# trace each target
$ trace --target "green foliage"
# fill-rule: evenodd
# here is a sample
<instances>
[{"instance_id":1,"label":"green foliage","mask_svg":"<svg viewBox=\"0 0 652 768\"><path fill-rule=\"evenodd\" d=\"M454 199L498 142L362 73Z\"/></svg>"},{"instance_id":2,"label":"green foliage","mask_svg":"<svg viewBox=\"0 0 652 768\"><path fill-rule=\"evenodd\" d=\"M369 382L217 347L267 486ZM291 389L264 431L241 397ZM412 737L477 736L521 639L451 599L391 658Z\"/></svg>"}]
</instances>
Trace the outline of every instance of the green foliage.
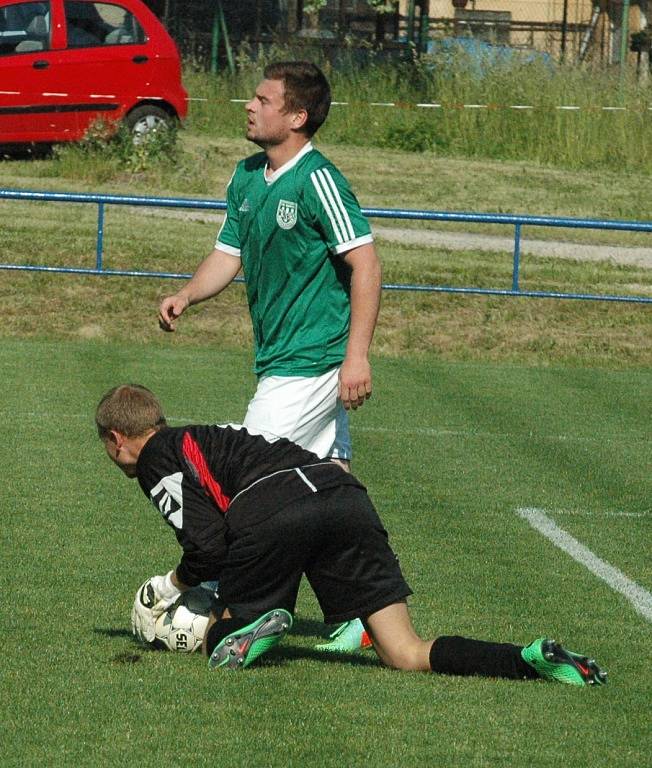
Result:
<instances>
[{"instance_id":1,"label":"green foliage","mask_svg":"<svg viewBox=\"0 0 652 768\"><path fill-rule=\"evenodd\" d=\"M435 119L429 119L419 116L415 117L409 113L405 115L401 115L401 119L393 121L379 138L379 146L387 148L415 152L435 151L439 150L445 152L450 146L450 141L439 129L439 121Z\"/></svg>"},{"instance_id":2,"label":"green foliage","mask_svg":"<svg viewBox=\"0 0 652 768\"><path fill-rule=\"evenodd\" d=\"M397 6L398 0L366 0L367 4L378 13L389 13L395 11ZM318 12L327 5L327 0L304 0L303 5L303 12L306 14L314 14Z\"/></svg>"},{"instance_id":3,"label":"green foliage","mask_svg":"<svg viewBox=\"0 0 652 768\"><path fill-rule=\"evenodd\" d=\"M367 4L371 7L378 13L391 13L397 10L398 0L366 0Z\"/></svg>"},{"instance_id":4,"label":"green foliage","mask_svg":"<svg viewBox=\"0 0 652 768\"><path fill-rule=\"evenodd\" d=\"M308 15L317 13L317 12L327 5L327 0L305 0L303 7L303 11Z\"/></svg>"},{"instance_id":5,"label":"green foliage","mask_svg":"<svg viewBox=\"0 0 652 768\"><path fill-rule=\"evenodd\" d=\"M329 143L402 149L418 152L434 151L447 156L529 161L568 169L591 168L637 169L652 173L652 122L649 118L650 91L637 85L633 77L622 79L612 71L584 66L557 66L545 60L516 56L506 59L471 56L463 50L448 51L412 58L407 48L405 61L388 61L384 52L343 46L332 60L325 60L323 50L305 41L286 46L277 43L264 51L241 48L236 75L189 72L186 81L190 94L208 101L193 103L189 127L211 136L241 136L243 131L242 104L231 104L229 98L249 99L267 61L282 58L310 58L323 67L330 79L335 102L347 102L347 106L334 105L319 137ZM395 107L372 106L371 102L393 102ZM441 104L439 108L415 107L425 103ZM488 105L478 109L462 108L466 104ZM562 106L579 106L580 110L563 110ZM513 109L521 105L532 109Z\"/></svg>"},{"instance_id":6,"label":"green foliage","mask_svg":"<svg viewBox=\"0 0 652 768\"><path fill-rule=\"evenodd\" d=\"M177 140L177 127L173 124L162 126L136 136L124 124L116 131L101 119L90 126L84 139L80 143L58 145L55 149L55 162L64 167L69 166L87 165L91 167L105 166L117 170L139 173L150 170L160 165L172 166L178 162L180 150Z\"/></svg>"}]
</instances>

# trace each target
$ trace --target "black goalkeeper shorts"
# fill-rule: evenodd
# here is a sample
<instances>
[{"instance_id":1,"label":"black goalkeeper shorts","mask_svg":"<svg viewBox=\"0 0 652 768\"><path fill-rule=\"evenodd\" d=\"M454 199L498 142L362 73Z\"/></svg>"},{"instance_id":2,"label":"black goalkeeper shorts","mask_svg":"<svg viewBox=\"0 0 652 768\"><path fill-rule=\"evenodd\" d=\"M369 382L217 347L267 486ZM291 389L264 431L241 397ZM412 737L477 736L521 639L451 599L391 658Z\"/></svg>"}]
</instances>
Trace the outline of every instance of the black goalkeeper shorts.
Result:
<instances>
[{"instance_id":1,"label":"black goalkeeper shorts","mask_svg":"<svg viewBox=\"0 0 652 768\"><path fill-rule=\"evenodd\" d=\"M299 499L253 526L230 529L228 535L228 556L220 577L220 603L228 607L233 616L249 621L275 607L294 612L301 576L305 574L318 600L326 623L338 623L367 616L389 605L404 600L412 592L402 575L397 558L388 543L388 536L366 492L357 486L346 485L320 491Z\"/></svg>"}]
</instances>

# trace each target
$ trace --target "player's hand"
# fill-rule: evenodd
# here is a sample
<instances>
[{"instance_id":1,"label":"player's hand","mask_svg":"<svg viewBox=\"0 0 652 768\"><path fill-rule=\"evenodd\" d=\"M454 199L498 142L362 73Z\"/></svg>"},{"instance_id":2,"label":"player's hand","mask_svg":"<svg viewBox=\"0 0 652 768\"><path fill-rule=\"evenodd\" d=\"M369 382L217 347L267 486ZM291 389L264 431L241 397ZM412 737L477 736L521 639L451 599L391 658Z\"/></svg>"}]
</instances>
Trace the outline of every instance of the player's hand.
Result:
<instances>
[{"instance_id":1,"label":"player's hand","mask_svg":"<svg viewBox=\"0 0 652 768\"><path fill-rule=\"evenodd\" d=\"M372 393L371 367L367 357L356 359L345 358L339 373L338 396L346 410L352 409L354 410L363 405Z\"/></svg>"},{"instance_id":2,"label":"player's hand","mask_svg":"<svg viewBox=\"0 0 652 768\"><path fill-rule=\"evenodd\" d=\"M175 330L175 321L186 310L189 305L189 300L184 294L176 294L163 299L159 307L158 319L160 328L165 331L172 332Z\"/></svg>"},{"instance_id":3,"label":"player's hand","mask_svg":"<svg viewBox=\"0 0 652 768\"><path fill-rule=\"evenodd\" d=\"M155 626L157 618L163 614L178 598L182 592L171 582L172 571L164 576L153 576L143 583L136 593L131 616L132 632L140 641L151 642L155 639Z\"/></svg>"}]
</instances>

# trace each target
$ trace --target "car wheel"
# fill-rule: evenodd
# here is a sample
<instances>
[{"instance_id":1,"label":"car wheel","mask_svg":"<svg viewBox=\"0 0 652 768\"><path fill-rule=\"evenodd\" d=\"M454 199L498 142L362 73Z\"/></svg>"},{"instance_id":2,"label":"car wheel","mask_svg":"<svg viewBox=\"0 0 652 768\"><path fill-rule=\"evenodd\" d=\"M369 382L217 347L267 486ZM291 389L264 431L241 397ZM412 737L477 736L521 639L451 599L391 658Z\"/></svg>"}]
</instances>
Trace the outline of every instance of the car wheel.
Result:
<instances>
[{"instance_id":1,"label":"car wheel","mask_svg":"<svg viewBox=\"0 0 652 768\"><path fill-rule=\"evenodd\" d=\"M137 143L147 134L164 128L169 128L173 125L174 119L170 114L163 109L154 105L144 105L135 108L126 116L124 122L133 135L134 142Z\"/></svg>"}]
</instances>

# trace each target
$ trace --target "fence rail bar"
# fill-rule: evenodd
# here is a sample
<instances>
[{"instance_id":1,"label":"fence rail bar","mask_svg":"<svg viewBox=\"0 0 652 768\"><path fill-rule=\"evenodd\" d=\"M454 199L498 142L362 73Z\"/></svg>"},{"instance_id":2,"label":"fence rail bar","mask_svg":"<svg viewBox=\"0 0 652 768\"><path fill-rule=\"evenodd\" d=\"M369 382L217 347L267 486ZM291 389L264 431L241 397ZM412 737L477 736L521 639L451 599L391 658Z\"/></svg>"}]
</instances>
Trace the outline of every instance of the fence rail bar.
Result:
<instances>
[{"instance_id":1,"label":"fence rail bar","mask_svg":"<svg viewBox=\"0 0 652 768\"><path fill-rule=\"evenodd\" d=\"M383 284L384 290L395 290L541 298L573 299L651 304L652 298L643 296L572 293L521 290L519 286L521 253L520 246L522 226L539 226L622 231L652 232L652 222L525 215L380 208L366 208L361 211L371 218L449 222L488 223L514 226L514 238L512 289L400 284ZM35 265L0 264L0 269L6 270L110 276L188 279L191 274L153 271L105 269L103 262L104 236L104 205L119 205L208 210L226 210L226 202L221 200L85 193L76 193L29 190L0 189L0 200L20 200L98 204L96 251L96 268L54 267ZM244 282L243 278L236 278L236 282Z\"/></svg>"},{"instance_id":2,"label":"fence rail bar","mask_svg":"<svg viewBox=\"0 0 652 768\"><path fill-rule=\"evenodd\" d=\"M121 195L90 193L72 193L64 192L0 189L0 199L12 199L54 202L89 203L100 203L121 205L184 208L218 210L226 210L226 201L215 200L145 196Z\"/></svg>"},{"instance_id":3,"label":"fence rail bar","mask_svg":"<svg viewBox=\"0 0 652 768\"><path fill-rule=\"evenodd\" d=\"M593 219L515 214L456 212L410 209L397 209L366 207L361 209L365 215L374 218L388 218L406 220L418 220L487 223L615 230L652 232L652 222L627 220ZM0 189L0 199L17 199L41 201L87 203L100 203L122 205L217 210L226 210L226 201L220 200L84 193Z\"/></svg>"},{"instance_id":4,"label":"fence rail bar","mask_svg":"<svg viewBox=\"0 0 652 768\"><path fill-rule=\"evenodd\" d=\"M513 225L563 227L608 230L652 232L652 222L627 220L590 219L578 218L512 214L458 212L450 212L422 210L371 208L362 208L363 213L369 217L382 218L391 218L405 220L418 220L509 224Z\"/></svg>"},{"instance_id":5,"label":"fence rail bar","mask_svg":"<svg viewBox=\"0 0 652 768\"><path fill-rule=\"evenodd\" d=\"M426 284L404 284L382 283L382 289L390 291L399 291L451 293L516 297L548 298L561 299L594 300L635 303L652 303L652 299L646 297L624 296L605 294L593 294L549 292L469 287L438 286ZM108 277L131 277L177 279L189 279L193 273L179 273L161 272L63 267L52 267L33 265L29 266L0 264L0 269L18 271L62 273ZM245 280L241 277L236 277L233 282L244 284Z\"/></svg>"}]
</instances>

